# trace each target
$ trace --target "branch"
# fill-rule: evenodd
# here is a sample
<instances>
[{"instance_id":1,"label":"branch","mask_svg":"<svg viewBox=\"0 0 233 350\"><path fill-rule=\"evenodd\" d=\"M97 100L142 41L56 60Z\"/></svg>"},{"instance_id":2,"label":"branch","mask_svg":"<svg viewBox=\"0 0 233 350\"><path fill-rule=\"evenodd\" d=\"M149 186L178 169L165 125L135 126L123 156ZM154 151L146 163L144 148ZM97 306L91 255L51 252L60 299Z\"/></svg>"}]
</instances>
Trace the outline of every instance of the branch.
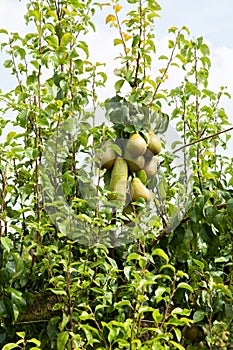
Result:
<instances>
[{"instance_id":1,"label":"branch","mask_svg":"<svg viewBox=\"0 0 233 350\"><path fill-rule=\"evenodd\" d=\"M179 30L177 34L175 43L172 50L171 54L166 67L161 77L159 82L158 83L156 88L152 97L152 99L149 105L151 105L153 102L155 98L157 93L160 86L163 81L163 80L166 75L171 64L173 60L174 55L178 42L179 36L181 32L181 30Z\"/></svg>"},{"instance_id":2,"label":"branch","mask_svg":"<svg viewBox=\"0 0 233 350\"><path fill-rule=\"evenodd\" d=\"M191 142L187 144L180 147L173 151L173 155L174 154L183 149L192 145L203 141L214 137L227 132L233 130L233 127L231 127L225 130L220 131L216 133L199 139Z\"/></svg>"},{"instance_id":3,"label":"branch","mask_svg":"<svg viewBox=\"0 0 233 350\"><path fill-rule=\"evenodd\" d=\"M156 239L152 241L152 245L155 245L160 239L168 234L173 231L174 227L172 226L167 226ZM226 208L226 203L222 203L217 205L216 204L216 208L219 210L223 208ZM185 223L190 220L189 216L187 216L183 218L180 223L181 224Z\"/></svg>"}]
</instances>

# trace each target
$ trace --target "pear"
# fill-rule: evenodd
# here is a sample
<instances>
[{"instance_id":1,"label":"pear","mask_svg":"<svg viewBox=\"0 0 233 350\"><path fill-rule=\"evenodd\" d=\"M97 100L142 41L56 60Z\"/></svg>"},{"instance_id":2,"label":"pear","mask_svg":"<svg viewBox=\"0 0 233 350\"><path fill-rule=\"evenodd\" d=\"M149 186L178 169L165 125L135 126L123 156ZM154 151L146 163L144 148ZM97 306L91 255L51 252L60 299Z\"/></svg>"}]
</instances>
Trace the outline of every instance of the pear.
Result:
<instances>
[{"instance_id":1,"label":"pear","mask_svg":"<svg viewBox=\"0 0 233 350\"><path fill-rule=\"evenodd\" d=\"M151 179L157 172L158 162L158 158L157 156L153 156L151 159L147 159L146 164L145 162L144 168L143 168L147 176L147 179Z\"/></svg>"},{"instance_id":2,"label":"pear","mask_svg":"<svg viewBox=\"0 0 233 350\"><path fill-rule=\"evenodd\" d=\"M161 151L161 142L159 137L157 136L159 135L155 135L153 131L149 131L149 140L148 149L155 155L159 154Z\"/></svg>"},{"instance_id":3,"label":"pear","mask_svg":"<svg viewBox=\"0 0 233 350\"><path fill-rule=\"evenodd\" d=\"M112 142L110 141L108 141L104 143L102 147L102 151L97 153L97 157L100 161L100 165L101 169L104 169L111 170L115 161L116 157L116 155L115 151L111 148Z\"/></svg>"},{"instance_id":4,"label":"pear","mask_svg":"<svg viewBox=\"0 0 233 350\"><path fill-rule=\"evenodd\" d=\"M139 178L135 177L136 178L133 178L131 185L131 192L132 200L135 201L140 198L140 197L146 199L144 200L149 201L151 198L151 193L141 181Z\"/></svg>"},{"instance_id":5,"label":"pear","mask_svg":"<svg viewBox=\"0 0 233 350\"><path fill-rule=\"evenodd\" d=\"M144 156L133 157L126 147L124 154L124 159L126 159L128 164L129 168L130 171L135 172L143 168L145 164L145 160Z\"/></svg>"},{"instance_id":6,"label":"pear","mask_svg":"<svg viewBox=\"0 0 233 350\"><path fill-rule=\"evenodd\" d=\"M136 158L142 155L146 152L147 146L146 142L142 136L140 134L136 133L132 135L131 135L127 143L126 148L133 158Z\"/></svg>"},{"instance_id":7,"label":"pear","mask_svg":"<svg viewBox=\"0 0 233 350\"><path fill-rule=\"evenodd\" d=\"M115 160L111 176L109 187L109 191L114 192L109 195L109 200L116 200L124 202L126 201L126 193L128 174L128 166L126 160L120 157L119 157Z\"/></svg>"},{"instance_id":8,"label":"pear","mask_svg":"<svg viewBox=\"0 0 233 350\"><path fill-rule=\"evenodd\" d=\"M185 339L190 340L196 340L194 339L199 338L203 337L204 333L202 327L193 325L189 327L190 326L185 325L183 328L182 333Z\"/></svg>"},{"instance_id":9,"label":"pear","mask_svg":"<svg viewBox=\"0 0 233 350\"><path fill-rule=\"evenodd\" d=\"M144 155L143 155L146 160L149 159L150 159L154 156L154 152L153 154L147 147L145 154L144 152Z\"/></svg>"}]
</instances>

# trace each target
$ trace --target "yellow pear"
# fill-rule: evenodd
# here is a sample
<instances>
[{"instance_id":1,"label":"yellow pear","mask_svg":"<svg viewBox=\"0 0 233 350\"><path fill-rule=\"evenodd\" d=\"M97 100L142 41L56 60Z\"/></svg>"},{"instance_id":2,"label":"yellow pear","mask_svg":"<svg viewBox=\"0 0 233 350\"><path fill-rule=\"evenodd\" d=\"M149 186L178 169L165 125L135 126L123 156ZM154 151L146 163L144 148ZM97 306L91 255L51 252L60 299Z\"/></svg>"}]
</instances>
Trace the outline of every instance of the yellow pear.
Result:
<instances>
[{"instance_id":1,"label":"yellow pear","mask_svg":"<svg viewBox=\"0 0 233 350\"><path fill-rule=\"evenodd\" d=\"M150 159L154 156L154 152L153 154L147 147L146 151L143 156L144 156L146 160L149 159Z\"/></svg>"},{"instance_id":2,"label":"yellow pear","mask_svg":"<svg viewBox=\"0 0 233 350\"><path fill-rule=\"evenodd\" d=\"M130 171L135 172L141 169L143 169L143 168L145 164L145 160L143 156L140 156L138 157L127 161Z\"/></svg>"},{"instance_id":3,"label":"yellow pear","mask_svg":"<svg viewBox=\"0 0 233 350\"><path fill-rule=\"evenodd\" d=\"M145 164L145 160L144 156L133 157L126 147L124 154L124 160L125 158L128 164L129 168L130 171L134 171L135 172L143 168Z\"/></svg>"},{"instance_id":4,"label":"yellow pear","mask_svg":"<svg viewBox=\"0 0 233 350\"><path fill-rule=\"evenodd\" d=\"M101 151L97 153L97 157L100 161L100 165L101 169L105 169L110 170L112 167L114 163L116 156L116 155L115 151L111 148L112 142L110 141L108 141L104 143L102 147L102 151Z\"/></svg>"},{"instance_id":5,"label":"yellow pear","mask_svg":"<svg viewBox=\"0 0 233 350\"><path fill-rule=\"evenodd\" d=\"M136 178L133 178L131 185L131 192L132 200L135 201L140 198L140 197L146 199L144 200L149 201L151 198L151 193L141 181L139 178L135 177Z\"/></svg>"},{"instance_id":6,"label":"yellow pear","mask_svg":"<svg viewBox=\"0 0 233 350\"><path fill-rule=\"evenodd\" d=\"M147 145L145 140L144 139L140 134L136 133L132 135L131 135L127 143L126 148L127 150L131 155L134 158L138 157L142 155L146 152Z\"/></svg>"},{"instance_id":7,"label":"yellow pear","mask_svg":"<svg viewBox=\"0 0 233 350\"><path fill-rule=\"evenodd\" d=\"M128 166L126 160L120 157L117 157L115 161L111 175L110 183L109 185L109 189L112 193L109 196L109 200L116 200L124 202L126 201L126 193L128 174Z\"/></svg>"},{"instance_id":8,"label":"yellow pear","mask_svg":"<svg viewBox=\"0 0 233 350\"><path fill-rule=\"evenodd\" d=\"M157 156L153 156L151 159L147 159L146 164L145 162L144 168L143 168L146 174L148 179L151 179L157 172L158 162L158 158Z\"/></svg>"},{"instance_id":9,"label":"yellow pear","mask_svg":"<svg viewBox=\"0 0 233 350\"><path fill-rule=\"evenodd\" d=\"M153 131L150 131L149 134L149 140L148 149L155 155L159 154L161 151L161 143L160 139L158 135L155 135Z\"/></svg>"}]
</instances>

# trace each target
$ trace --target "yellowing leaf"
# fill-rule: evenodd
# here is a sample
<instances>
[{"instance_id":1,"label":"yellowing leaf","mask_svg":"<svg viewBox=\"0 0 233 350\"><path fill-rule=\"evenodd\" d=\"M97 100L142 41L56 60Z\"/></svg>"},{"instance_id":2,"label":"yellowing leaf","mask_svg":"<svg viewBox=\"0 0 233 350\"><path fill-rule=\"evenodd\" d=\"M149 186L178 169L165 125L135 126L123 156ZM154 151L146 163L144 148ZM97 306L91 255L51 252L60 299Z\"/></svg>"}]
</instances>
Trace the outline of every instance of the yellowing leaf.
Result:
<instances>
[{"instance_id":1,"label":"yellowing leaf","mask_svg":"<svg viewBox=\"0 0 233 350\"><path fill-rule=\"evenodd\" d=\"M118 4L114 6L114 10L116 14L117 13L121 10L122 6Z\"/></svg>"},{"instance_id":2,"label":"yellowing leaf","mask_svg":"<svg viewBox=\"0 0 233 350\"><path fill-rule=\"evenodd\" d=\"M122 33L123 36L125 41L126 41L132 38L132 36L127 34L128 33Z\"/></svg>"},{"instance_id":3,"label":"yellowing leaf","mask_svg":"<svg viewBox=\"0 0 233 350\"><path fill-rule=\"evenodd\" d=\"M105 24L106 22L106 24L110 22L116 21L116 17L114 15L110 14L106 17Z\"/></svg>"},{"instance_id":4,"label":"yellowing leaf","mask_svg":"<svg viewBox=\"0 0 233 350\"><path fill-rule=\"evenodd\" d=\"M117 38L115 39L114 40L114 46L121 44L122 44L122 39Z\"/></svg>"}]
</instances>

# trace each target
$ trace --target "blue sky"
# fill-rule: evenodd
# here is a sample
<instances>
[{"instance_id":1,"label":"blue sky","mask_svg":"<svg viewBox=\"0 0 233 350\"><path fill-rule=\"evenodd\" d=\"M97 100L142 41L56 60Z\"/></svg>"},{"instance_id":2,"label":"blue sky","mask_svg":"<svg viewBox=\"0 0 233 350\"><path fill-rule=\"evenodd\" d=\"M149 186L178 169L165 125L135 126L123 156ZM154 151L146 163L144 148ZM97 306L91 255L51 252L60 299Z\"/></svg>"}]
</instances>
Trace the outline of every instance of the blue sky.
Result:
<instances>
[{"instance_id":1,"label":"blue sky","mask_svg":"<svg viewBox=\"0 0 233 350\"><path fill-rule=\"evenodd\" d=\"M189 28L193 37L203 36L205 40L210 47L211 51L212 67L210 73L210 83L209 88L216 90L223 85L228 87L228 91L232 96L232 100L224 99L222 102L227 112L232 123L233 123L233 42L232 38L233 32L233 23L232 19L233 9L233 0L158 0L162 7L161 18L157 22L156 31L158 51L162 52L166 49L167 37L167 29L171 26L175 25L178 27L185 25ZM114 67L117 63L113 60L120 48L113 46L113 40L116 34L113 28L106 27L105 22L105 15L111 11L107 9L97 16L97 32L90 35L88 39L90 44L91 52L91 58L95 61L107 62L106 70L109 80L106 89L99 94L104 100L108 93L111 95L115 92L113 88L115 78L113 72ZM5 28L10 31L14 31L22 33L26 31L23 16L25 12L25 8L26 0L0 0L0 28ZM2 70L2 66L4 57L0 55L0 88L14 87L15 82L6 70ZM171 84L176 82L177 77L176 75L171 78ZM120 1L121 4L125 5L125 0Z\"/></svg>"}]
</instances>

